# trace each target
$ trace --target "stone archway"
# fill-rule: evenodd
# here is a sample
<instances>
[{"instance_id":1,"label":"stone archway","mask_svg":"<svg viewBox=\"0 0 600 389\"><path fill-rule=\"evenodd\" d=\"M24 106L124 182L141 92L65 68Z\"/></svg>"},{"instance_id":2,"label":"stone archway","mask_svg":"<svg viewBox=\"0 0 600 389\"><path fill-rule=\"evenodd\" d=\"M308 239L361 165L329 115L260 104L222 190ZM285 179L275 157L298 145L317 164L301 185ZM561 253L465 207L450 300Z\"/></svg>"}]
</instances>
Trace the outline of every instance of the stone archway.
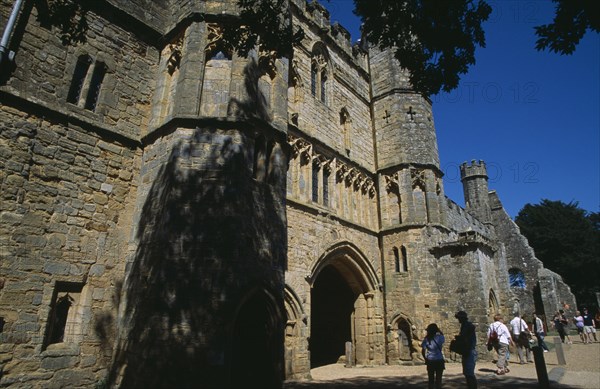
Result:
<instances>
[{"instance_id":1,"label":"stone archway","mask_svg":"<svg viewBox=\"0 0 600 389\"><path fill-rule=\"evenodd\" d=\"M345 355L345 342L352 342L351 360L345 362L354 365L370 365L385 363L385 341L383 332L382 301L378 279L373 268L357 248L348 243L344 243L332 248L316 262L308 279L311 284L311 302L309 347L310 351L311 368L337 362Z\"/></svg>"},{"instance_id":2,"label":"stone archway","mask_svg":"<svg viewBox=\"0 0 600 389\"><path fill-rule=\"evenodd\" d=\"M298 296L290 286L286 285L284 292L284 302L287 319L285 330L285 353L284 357L285 363L285 379L305 379L310 378L310 371L308 351L308 342L305 336L308 321L301 302Z\"/></svg>"},{"instance_id":3,"label":"stone archway","mask_svg":"<svg viewBox=\"0 0 600 389\"><path fill-rule=\"evenodd\" d=\"M410 361L420 356L420 346L414 343L419 340L415 338L413 325L409 318L402 314L396 314L390 322L390 327L391 331L395 332L396 336L393 337L393 341L390 345L390 357L399 361Z\"/></svg>"}]
</instances>

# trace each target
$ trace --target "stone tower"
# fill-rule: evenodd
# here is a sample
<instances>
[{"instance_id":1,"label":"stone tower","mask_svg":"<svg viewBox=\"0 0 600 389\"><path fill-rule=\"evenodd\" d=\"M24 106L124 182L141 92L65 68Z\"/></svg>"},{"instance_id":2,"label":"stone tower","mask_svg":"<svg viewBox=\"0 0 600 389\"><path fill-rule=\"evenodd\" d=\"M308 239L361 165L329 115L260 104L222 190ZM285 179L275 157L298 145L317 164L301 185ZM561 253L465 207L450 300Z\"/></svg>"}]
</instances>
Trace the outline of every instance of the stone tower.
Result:
<instances>
[{"instance_id":1,"label":"stone tower","mask_svg":"<svg viewBox=\"0 0 600 389\"><path fill-rule=\"evenodd\" d=\"M440 202L444 199L436 137L431 108L431 102L410 88L407 72L401 68L391 51L380 52L372 48L369 60L373 76L372 85L374 123L377 135L375 139L377 167L381 189L382 222L383 228L401 225L422 225L430 223L442 223L444 219L443 212Z\"/></svg>"},{"instance_id":2,"label":"stone tower","mask_svg":"<svg viewBox=\"0 0 600 389\"><path fill-rule=\"evenodd\" d=\"M461 179L463 186L465 205L466 209L485 224L492 225L492 220L489 196L487 168L484 161L478 161L473 160L469 165L466 161L460 167Z\"/></svg>"}]
</instances>

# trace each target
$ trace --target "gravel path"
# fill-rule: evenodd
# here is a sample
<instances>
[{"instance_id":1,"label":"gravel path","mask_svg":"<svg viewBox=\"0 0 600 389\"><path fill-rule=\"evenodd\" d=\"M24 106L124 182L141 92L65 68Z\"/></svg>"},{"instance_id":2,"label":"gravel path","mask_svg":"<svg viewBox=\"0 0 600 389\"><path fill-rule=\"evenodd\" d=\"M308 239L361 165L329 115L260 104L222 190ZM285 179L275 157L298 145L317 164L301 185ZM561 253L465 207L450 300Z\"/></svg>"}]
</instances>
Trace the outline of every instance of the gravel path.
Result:
<instances>
[{"instance_id":1,"label":"gravel path","mask_svg":"<svg viewBox=\"0 0 600 389\"><path fill-rule=\"evenodd\" d=\"M427 375L424 365L416 366L383 366L346 368L340 364L334 364L311 369L312 381L287 381L284 385L285 389L306 389L311 388L326 389L338 389L380 388L384 389L401 388L427 388ZM600 343L584 344L578 341L571 345L565 344L563 348L567 364L562 366L558 364L557 358L552 338L547 338L547 343L552 351L543 354L551 388L569 389L571 388L600 389ZM511 372L506 375L500 376L495 375L495 364L490 361L479 361L476 365L476 373L480 389L490 388L507 389L534 388L538 387L536 368L534 363L522 365L510 363ZM465 382L462 372L461 364L451 362L446 364L446 369L444 373L443 385L444 389L465 388ZM511 361L515 361L516 353L511 355Z\"/></svg>"}]
</instances>

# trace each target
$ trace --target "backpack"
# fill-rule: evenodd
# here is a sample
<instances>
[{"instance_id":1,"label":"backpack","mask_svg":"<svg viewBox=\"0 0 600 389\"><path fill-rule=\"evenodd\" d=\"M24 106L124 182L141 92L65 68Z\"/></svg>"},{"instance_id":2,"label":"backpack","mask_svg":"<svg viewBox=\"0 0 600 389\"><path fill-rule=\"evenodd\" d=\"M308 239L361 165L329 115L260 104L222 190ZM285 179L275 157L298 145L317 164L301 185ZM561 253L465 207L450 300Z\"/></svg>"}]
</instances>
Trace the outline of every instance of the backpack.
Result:
<instances>
[{"instance_id":1,"label":"backpack","mask_svg":"<svg viewBox=\"0 0 600 389\"><path fill-rule=\"evenodd\" d=\"M450 351L460 355L462 356L466 354L467 352L467 348L465 340L462 336L456 334L455 339L454 339L450 342L449 349Z\"/></svg>"},{"instance_id":2,"label":"backpack","mask_svg":"<svg viewBox=\"0 0 600 389\"><path fill-rule=\"evenodd\" d=\"M489 352L493 348L497 346L499 342L499 338L496 327L492 327L492 329L488 338L487 347Z\"/></svg>"}]
</instances>

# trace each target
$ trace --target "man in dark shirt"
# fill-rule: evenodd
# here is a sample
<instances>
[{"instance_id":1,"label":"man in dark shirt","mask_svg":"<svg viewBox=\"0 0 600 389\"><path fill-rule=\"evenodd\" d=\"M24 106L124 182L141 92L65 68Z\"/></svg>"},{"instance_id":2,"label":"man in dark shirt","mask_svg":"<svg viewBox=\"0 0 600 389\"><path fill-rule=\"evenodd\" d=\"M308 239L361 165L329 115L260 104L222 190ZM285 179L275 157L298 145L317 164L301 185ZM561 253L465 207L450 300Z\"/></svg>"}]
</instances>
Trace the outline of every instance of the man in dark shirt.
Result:
<instances>
[{"instance_id":1,"label":"man in dark shirt","mask_svg":"<svg viewBox=\"0 0 600 389\"><path fill-rule=\"evenodd\" d=\"M592 335L595 341L597 341L596 334L595 323L592 315L589 313L587 308L583 308L583 322L584 326L583 331L584 335L585 343L592 343Z\"/></svg>"},{"instance_id":2,"label":"man in dark shirt","mask_svg":"<svg viewBox=\"0 0 600 389\"><path fill-rule=\"evenodd\" d=\"M477 389L477 381L475 375L475 366L477 357L476 344L476 338L475 327L468 319L467 313L464 311L458 311L455 315L455 317L461 324L459 336L464 339L466 352L462 356L462 362L463 374L466 379L468 389Z\"/></svg>"}]
</instances>

